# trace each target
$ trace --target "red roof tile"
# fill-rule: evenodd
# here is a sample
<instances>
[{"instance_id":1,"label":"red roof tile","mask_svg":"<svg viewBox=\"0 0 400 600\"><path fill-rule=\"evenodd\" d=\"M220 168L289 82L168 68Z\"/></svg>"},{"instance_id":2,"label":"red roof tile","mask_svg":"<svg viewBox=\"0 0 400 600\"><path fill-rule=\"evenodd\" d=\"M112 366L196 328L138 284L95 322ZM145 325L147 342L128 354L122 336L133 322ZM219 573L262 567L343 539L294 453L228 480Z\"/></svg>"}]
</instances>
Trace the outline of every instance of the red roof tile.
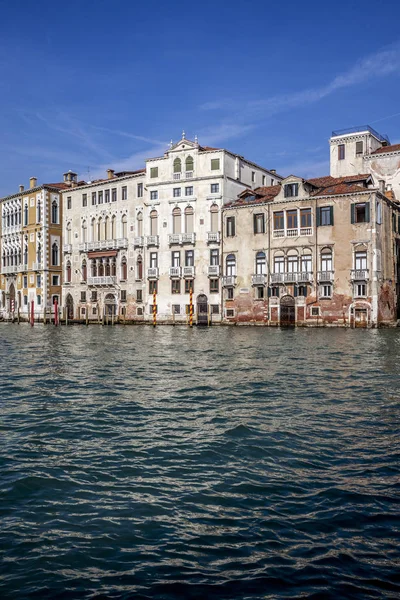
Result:
<instances>
[{"instance_id":1,"label":"red roof tile","mask_svg":"<svg viewBox=\"0 0 400 600\"><path fill-rule=\"evenodd\" d=\"M400 151L400 144L396 144L394 145L384 146L371 153L373 154L378 154L391 152Z\"/></svg>"}]
</instances>

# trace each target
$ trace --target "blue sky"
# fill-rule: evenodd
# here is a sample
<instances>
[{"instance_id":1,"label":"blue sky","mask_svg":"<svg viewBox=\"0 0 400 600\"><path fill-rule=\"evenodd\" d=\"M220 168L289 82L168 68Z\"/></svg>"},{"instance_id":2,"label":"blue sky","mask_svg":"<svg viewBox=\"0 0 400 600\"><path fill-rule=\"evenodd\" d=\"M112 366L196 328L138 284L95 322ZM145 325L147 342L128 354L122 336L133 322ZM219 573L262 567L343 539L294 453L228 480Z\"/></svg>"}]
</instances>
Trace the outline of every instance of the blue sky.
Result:
<instances>
[{"instance_id":1,"label":"blue sky","mask_svg":"<svg viewBox=\"0 0 400 600\"><path fill-rule=\"evenodd\" d=\"M0 57L1 196L15 192L20 183L27 185L30 176L36 176L40 182L60 181L63 172L71 168L84 179L102 176L106 168L131 169L144 167L144 158L161 155L170 140L178 141L183 128L191 140L197 134L201 144L227 148L281 174L320 175L328 173L328 139L332 130L367 123L389 135L392 143L400 142L400 3L396 1L344 0L331 4L314 1L271 2L258 0L145 2L93 0L62 2L42 0L0 0L1 15Z\"/></svg>"}]
</instances>

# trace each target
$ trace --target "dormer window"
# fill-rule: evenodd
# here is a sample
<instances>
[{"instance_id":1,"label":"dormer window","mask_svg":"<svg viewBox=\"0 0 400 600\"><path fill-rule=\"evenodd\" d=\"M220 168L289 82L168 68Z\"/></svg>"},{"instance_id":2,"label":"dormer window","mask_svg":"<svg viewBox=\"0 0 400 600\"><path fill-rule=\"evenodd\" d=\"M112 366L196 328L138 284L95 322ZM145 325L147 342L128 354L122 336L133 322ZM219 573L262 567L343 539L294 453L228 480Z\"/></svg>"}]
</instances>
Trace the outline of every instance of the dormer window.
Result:
<instances>
[{"instance_id":1,"label":"dormer window","mask_svg":"<svg viewBox=\"0 0 400 600\"><path fill-rule=\"evenodd\" d=\"M299 184L297 183L291 183L289 184L285 184L284 187L284 196L285 198L292 197L296 197L298 196L298 192Z\"/></svg>"}]
</instances>

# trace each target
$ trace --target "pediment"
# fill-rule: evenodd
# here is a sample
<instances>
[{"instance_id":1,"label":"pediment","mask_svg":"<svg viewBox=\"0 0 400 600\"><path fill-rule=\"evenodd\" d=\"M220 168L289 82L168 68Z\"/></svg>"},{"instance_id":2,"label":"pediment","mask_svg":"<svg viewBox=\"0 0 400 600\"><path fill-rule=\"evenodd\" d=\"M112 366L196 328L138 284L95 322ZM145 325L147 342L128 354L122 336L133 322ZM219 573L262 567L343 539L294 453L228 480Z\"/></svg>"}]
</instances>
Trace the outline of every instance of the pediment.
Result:
<instances>
[{"instance_id":1,"label":"pediment","mask_svg":"<svg viewBox=\"0 0 400 600\"><path fill-rule=\"evenodd\" d=\"M197 149L198 147L198 143L185 139L181 139L180 141L175 144L173 144L171 148L166 153L184 151L188 149Z\"/></svg>"}]
</instances>

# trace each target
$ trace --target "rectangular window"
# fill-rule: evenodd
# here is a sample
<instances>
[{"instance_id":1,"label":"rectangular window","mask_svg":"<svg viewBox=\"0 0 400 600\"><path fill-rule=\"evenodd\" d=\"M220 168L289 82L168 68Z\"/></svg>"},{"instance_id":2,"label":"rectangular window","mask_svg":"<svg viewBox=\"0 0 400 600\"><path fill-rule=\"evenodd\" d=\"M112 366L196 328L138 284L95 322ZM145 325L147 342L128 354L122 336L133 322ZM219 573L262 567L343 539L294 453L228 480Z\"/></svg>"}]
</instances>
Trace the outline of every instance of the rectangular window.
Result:
<instances>
[{"instance_id":1,"label":"rectangular window","mask_svg":"<svg viewBox=\"0 0 400 600\"><path fill-rule=\"evenodd\" d=\"M92 192L92 205L96 205L96 192Z\"/></svg>"},{"instance_id":2,"label":"rectangular window","mask_svg":"<svg viewBox=\"0 0 400 600\"><path fill-rule=\"evenodd\" d=\"M359 252L355 252L355 269L358 270L367 270L367 252L365 251L357 251Z\"/></svg>"},{"instance_id":3,"label":"rectangular window","mask_svg":"<svg viewBox=\"0 0 400 600\"><path fill-rule=\"evenodd\" d=\"M173 188L173 197L180 197L181 195L181 188Z\"/></svg>"},{"instance_id":4,"label":"rectangular window","mask_svg":"<svg viewBox=\"0 0 400 600\"><path fill-rule=\"evenodd\" d=\"M112 188L111 192L111 196L112 202L116 202L117 200L117 190L116 188Z\"/></svg>"},{"instance_id":5,"label":"rectangular window","mask_svg":"<svg viewBox=\"0 0 400 600\"><path fill-rule=\"evenodd\" d=\"M251 179L252 183L254 183L256 178L256 175L254 171L252 171L251 174Z\"/></svg>"},{"instance_id":6,"label":"rectangular window","mask_svg":"<svg viewBox=\"0 0 400 600\"><path fill-rule=\"evenodd\" d=\"M192 279L185 279L185 294L191 293L190 292L191 289L193 294L194 290L194 280Z\"/></svg>"},{"instance_id":7,"label":"rectangular window","mask_svg":"<svg viewBox=\"0 0 400 600\"><path fill-rule=\"evenodd\" d=\"M84 303L86 302L86 291L81 291L81 294L80 301Z\"/></svg>"},{"instance_id":8,"label":"rectangular window","mask_svg":"<svg viewBox=\"0 0 400 600\"><path fill-rule=\"evenodd\" d=\"M110 201L110 190L105 190L105 203L109 203Z\"/></svg>"},{"instance_id":9,"label":"rectangular window","mask_svg":"<svg viewBox=\"0 0 400 600\"><path fill-rule=\"evenodd\" d=\"M227 217L226 220L226 236L229 237L234 237L235 235L235 217Z\"/></svg>"},{"instance_id":10,"label":"rectangular window","mask_svg":"<svg viewBox=\"0 0 400 600\"><path fill-rule=\"evenodd\" d=\"M176 315L180 315L181 313L181 309L180 305L178 305L174 304L173 306L172 304L172 314Z\"/></svg>"},{"instance_id":11,"label":"rectangular window","mask_svg":"<svg viewBox=\"0 0 400 600\"><path fill-rule=\"evenodd\" d=\"M254 234L266 233L265 232L265 223L264 216L263 212L258 214L254 214L253 217L253 222Z\"/></svg>"},{"instance_id":12,"label":"rectangular window","mask_svg":"<svg viewBox=\"0 0 400 600\"><path fill-rule=\"evenodd\" d=\"M91 301L93 302L97 302L97 290L92 290L91 295Z\"/></svg>"},{"instance_id":13,"label":"rectangular window","mask_svg":"<svg viewBox=\"0 0 400 600\"><path fill-rule=\"evenodd\" d=\"M87 194L85 193L83 194L82 195L82 207L87 207Z\"/></svg>"},{"instance_id":14,"label":"rectangular window","mask_svg":"<svg viewBox=\"0 0 400 600\"><path fill-rule=\"evenodd\" d=\"M149 294L157 293L157 280L149 280Z\"/></svg>"},{"instance_id":15,"label":"rectangular window","mask_svg":"<svg viewBox=\"0 0 400 600\"><path fill-rule=\"evenodd\" d=\"M303 228L310 228L312 223L311 218L311 208L307 208L305 209L301 209L300 212L300 227Z\"/></svg>"},{"instance_id":16,"label":"rectangular window","mask_svg":"<svg viewBox=\"0 0 400 600\"><path fill-rule=\"evenodd\" d=\"M274 212L273 215L273 223L274 231L280 230L284 230L284 214L283 210L278 212Z\"/></svg>"},{"instance_id":17,"label":"rectangular window","mask_svg":"<svg viewBox=\"0 0 400 600\"><path fill-rule=\"evenodd\" d=\"M67 197L67 209L71 209L72 205L72 199L69 195L69 197Z\"/></svg>"},{"instance_id":18,"label":"rectangular window","mask_svg":"<svg viewBox=\"0 0 400 600\"><path fill-rule=\"evenodd\" d=\"M41 288L42 286L41 275L38 274L36 278L37 280L37 288Z\"/></svg>"},{"instance_id":19,"label":"rectangular window","mask_svg":"<svg viewBox=\"0 0 400 600\"><path fill-rule=\"evenodd\" d=\"M323 206L317 208L317 226L331 226L334 224L333 213L333 206Z\"/></svg>"},{"instance_id":20,"label":"rectangular window","mask_svg":"<svg viewBox=\"0 0 400 600\"><path fill-rule=\"evenodd\" d=\"M210 252L210 265L214 266L218 266L219 264L219 250L217 249L211 249Z\"/></svg>"},{"instance_id":21,"label":"rectangular window","mask_svg":"<svg viewBox=\"0 0 400 600\"><path fill-rule=\"evenodd\" d=\"M179 294L181 293L180 288L181 284L181 280L179 279L172 279L171 282L171 294Z\"/></svg>"},{"instance_id":22,"label":"rectangular window","mask_svg":"<svg viewBox=\"0 0 400 600\"><path fill-rule=\"evenodd\" d=\"M219 305L217 304L211 304L210 306L211 314L219 314Z\"/></svg>"},{"instance_id":23,"label":"rectangular window","mask_svg":"<svg viewBox=\"0 0 400 600\"><path fill-rule=\"evenodd\" d=\"M286 214L287 218L287 229L297 229L298 225L298 219L297 214L298 216L297 210L288 210Z\"/></svg>"},{"instance_id":24,"label":"rectangular window","mask_svg":"<svg viewBox=\"0 0 400 600\"><path fill-rule=\"evenodd\" d=\"M127 200L127 186L123 186L121 192L122 190L122 200Z\"/></svg>"},{"instance_id":25,"label":"rectangular window","mask_svg":"<svg viewBox=\"0 0 400 600\"><path fill-rule=\"evenodd\" d=\"M59 275L52 275L52 285L54 286L58 286L59 284Z\"/></svg>"},{"instance_id":26,"label":"rectangular window","mask_svg":"<svg viewBox=\"0 0 400 600\"><path fill-rule=\"evenodd\" d=\"M127 300L127 294L126 290L121 290L121 298L120 296L121 302L126 302Z\"/></svg>"},{"instance_id":27,"label":"rectangular window","mask_svg":"<svg viewBox=\"0 0 400 600\"><path fill-rule=\"evenodd\" d=\"M307 297L307 294L308 290L307 285L299 285L297 289L297 295L301 297Z\"/></svg>"},{"instance_id":28,"label":"rectangular window","mask_svg":"<svg viewBox=\"0 0 400 600\"><path fill-rule=\"evenodd\" d=\"M154 167L150 168L150 178L157 178L158 176L158 167Z\"/></svg>"},{"instance_id":29,"label":"rectangular window","mask_svg":"<svg viewBox=\"0 0 400 600\"><path fill-rule=\"evenodd\" d=\"M158 253L156 252L151 252L150 255L150 268L157 268L158 266Z\"/></svg>"},{"instance_id":30,"label":"rectangular window","mask_svg":"<svg viewBox=\"0 0 400 600\"><path fill-rule=\"evenodd\" d=\"M339 146L338 144L338 160L344 160L345 158L345 146L344 144L340 144Z\"/></svg>"},{"instance_id":31,"label":"rectangular window","mask_svg":"<svg viewBox=\"0 0 400 600\"><path fill-rule=\"evenodd\" d=\"M264 174L262 177L262 185L265 186L266 184L266 177Z\"/></svg>"},{"instance_id":32,"label":"rectangular window","mask_svg":"<svg viewBox=\"0 0 400 600\"><path fill-rule=\"evenodd\" d=\"M354 296L357 297L366 297L367 295L367 285L364 283L358 283L354 285Z\"/></svg>"},{"instance_id":33,"label":"rectangular window","mask_svg":"<svg viewBox=\"0 0 400 600\"><path fill-rule=\"evenodd\" d=\"M23 296L24 300L24 306L27 306L28 302L28 296L26 295Z\"/></svg>"},{"instance_id":34,"label":"rectangular window","mask_svg":"<svg viewBox=\"0 0 400 600\"><path fill-rule=\"evenodd\" d=\"M256 288L256 298L259 299L264 299L265 295L264 291L264 287L262 286L260 286Z\"/></svg>"},{"instance_id":35,"label":"rectangular window","mask_svg":"<svg viewBox=\"0 0 400 600\"><path fill-rule=\"evenodd\" d=\"M292 183L290 184L285 184L284 189L284 197L294 197L298 196L298 192L299 184L297 183Z\"/></svg>"},{"instance_id":36,"label":"rectangular window","mask_svg":"<svg viewBox=\"0 0 400 600\"><path fill-rule=\"evenodd\" d=\"M143 183L138 183L137 186L137 197L139 198L143 197Z\"/></svg>"},{"instance_id":37,"label":"rectangular window","mask_svg":"<svg viewBox=\"0 0 400 600\"><path fill-rule=\"evenodd\" d=\"M186 251L185 252L185 266L194 266L194 250L188 250Z\"/></svg>"},{"instance_id":38,"label":"rectangular window","mask_svg":"<svg viewBox=\"0 0 400 600\"><path fill-rule=\"evenodd\" d=\"M153 200L157 200L158 198L158 191L154 190L150 192L150 199Z\"/></svg>"},{"instance_id":39,"label":"rectangular window","mask_svg":"<svg viewBox=\"0 0 400 600\"><path fill-rule=\"evenodd\" d=\"M179 267L180 265L180 251L172 251L171 254L171 266L174 267Z\"/></svg>"},{"instance_id":40,"label":"rectangular window","mask_svg":"<svg viewBox=\"0 0 400 600\"><path fill-rule=\"evenodd\" d=\"M278 274L279 273L284 273L285 269L285 261L284 256L275 256L274 259L274 273Z\"/></svg>"},{"instance_id":41,"label":"rectangular window","mask_svg":"<svg viewBox=\"0 0 400 600\"><path fill-rule=\"evenodd\" d=\"M219 293L219 279L210 279L209 288L210 293Z\"/></svg>"},{"instance_id":42,"label":"rectangular window","mask_svg":"<svg viewBox=\"0 0 400 600\"><path fill-rule=\"evenodd\" d=\"M211 184L211 193L214 194L219 193L219 183L215 183Z\"/></svg>"},{"instance_id":43,"label":"rectangular window","mask_svg":"<svg viewBox=\"0 0 400 600\"><path fill-rule=\"evenodd\" d=\"M332 284L325 284L320 286L320 294L321 298L331 298L332 294Z\"/></svg>"},{"instance_id":44,"label":"rectangular window","mask_svg":"<svg viewBox=\"0 0 400 600\"><path fill-rule=\"evenodd\" d=\"M279 297L280 293L280 291L279 286L273 286L269 288L269 296L278 297Z\"/></svg>"},{"instance_id":45,"label":"rectangular window","mask_svg":"<svg viewBox=\"0 0 400 600\"><path fill-rule=\"evenodd\" d=\"M234 297L234 288L232 287L228 287L226 291L227 293L227 298L228 300L232 300Z\"/></svg>"},{"instance_id":46,"label":"rectangular window","mask_svg":"<svg viewBox=\"0 0 400 600\"><path fill-rule=\"evenodd\" d=\"M142 296L142 290L138 290L140 289L136 290L136 302L141 303L143 301Z\"/></svg>"},{"instance_id":47,"label":"rectangular window","mask_svg":"<svg viewBox=\"0 0 400 600\"><path fill-rule=\"evenodd\" d=\"M29 277L25 276L23 278L23 287L25 290L28 286L28 278Z\"/></svg>"},{"instance_id":48,"label":"rectangular window","mask_svg":"<svg viewBox=\"0 0 400 600\"><path fill-rule=\"evenodd\" d=\"M185 196L192 196L193 194L193 186L189 186L185 187Z\"/></svg>"},{"instance_id":49,"label":"rectangular window","mask_svg":"<svg viewBox=\"0 0 400 600\"><path fill-rule=\"evenodd\" d=\"M311 307L311 316L317 316L317 318L320 314L320 308L318 307Z\"/></svg>"},{"instance_id":50,"label":"rectangular window","mask_svg":"<svg viewBox=\"0 0 400 600\"><path fill-rule=\"evenodd\" d=\"M211 159L211 170L219 170L220 168L220 159L218 158L214 158L216 159Z\"/></svg>"},{"instance_id":51,"label":"rectangular window","mask_svg":"<svg viewBox=\"0 0 400 600\"><path fill-rule=\"evenodd\" d=\"M37 295L37 305L39 305L40 307L41 303L41 299L42 301L41 295Z\"/></svg>"},{"instance_id":52,"label":"rectangular window","mask_svg":"<svg viewBox=\"0 0 400 600\"><path fill-rule=\"evenodd\" d=\"M103 204L103 191L99 191L98 194L98 204Z\"/></svg>"},{"instance_id":53,"label":"rectangular window","mask_svg":"<svg viewBox=\"0 0 400 600\"><path fill-rule=\"evenodd\" d=\"M368 223L370 220L370 202L365 202L363 203L359 203L351 204L351 224L358 223Z\"/></svg>"},{"instance_id":54,"label":"rectangular window","mask_svg":"<svg viewBox=\"0 0 400 600\"><path fill-rule=\"evenodd\" d=\"M356 144L356 155L364 154L363 153L363 141L357 141Z\"/></svg>"}]
</instances>

